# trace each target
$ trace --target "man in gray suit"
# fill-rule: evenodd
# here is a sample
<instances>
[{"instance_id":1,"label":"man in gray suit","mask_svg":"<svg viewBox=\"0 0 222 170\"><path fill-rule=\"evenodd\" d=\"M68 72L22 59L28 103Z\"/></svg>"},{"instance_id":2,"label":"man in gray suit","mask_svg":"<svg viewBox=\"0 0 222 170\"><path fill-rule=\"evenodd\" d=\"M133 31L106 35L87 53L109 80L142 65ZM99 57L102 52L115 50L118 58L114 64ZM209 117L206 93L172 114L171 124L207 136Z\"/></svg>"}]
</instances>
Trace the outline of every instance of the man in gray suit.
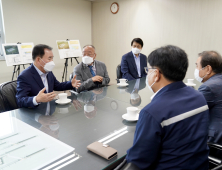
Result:
<instances>
[{"instance_id":1,"label":"man in gray suit","mask_svg":"<svg viewBox=\"0 0 222 170\"><path fill-rule=\"evenodd\" d=\"M222 123L221 125L222 119L222 73L221 75L222 69L222 58L220 54L214 51L203 51L205 52L200 53L196 63L195 76L195 77L198 81L203 83L199 88L198 90L203 94L207 102L209 108L210 116L209 128L208 141L209 142L217 143L222 145Z\"/></svg>"},{"instance_id":2,"label":"man in gray suit","mask_svg":"<svg viewBox=\"0 0 222 170\"><path fill-rule=\"evenodd\" d=\"M106 67L106 65L102 62L95 60L96 57L95 48L93 45L87 45L83 47L83 53L82 62L77 65L74 69L73 75L76 75L76 79L81 81L81 86L77 89L76 90L78 93L82 91L89 90L107 85L110 81L110 80Z\"/></svg>"}]
</instances>

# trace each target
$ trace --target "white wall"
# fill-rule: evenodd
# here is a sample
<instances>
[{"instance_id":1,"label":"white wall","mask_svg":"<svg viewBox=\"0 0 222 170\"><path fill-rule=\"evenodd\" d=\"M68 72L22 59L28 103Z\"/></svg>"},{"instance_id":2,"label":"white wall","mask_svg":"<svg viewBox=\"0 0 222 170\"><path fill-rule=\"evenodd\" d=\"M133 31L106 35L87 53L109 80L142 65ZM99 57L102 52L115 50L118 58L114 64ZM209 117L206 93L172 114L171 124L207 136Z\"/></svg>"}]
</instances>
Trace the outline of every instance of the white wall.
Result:
<instances>
[{"instance_id":1,"label":"white wall","mask_svg":"<svg viewBox=\"0 0 222 170\"><path fill-rule=\"evenodd\" d=\"M56 47L56 40L73 39L79 39L82 46L91 43L91 2L87 1L75 0L3 0L3 12L5 25L6 39L6 43L27 42L34 42L35 45L41 43L46 44L53 47L54 59L56 66L53 71L58 80L61 81L63 68L65 60L59 58L58 51ZM0 79L0 83L11 80L12 72L14 67L7 67L5 61L0 61L1 74ZM77 62L73 61L74 65L72 67L70 61L69 64L68 71L68 75L70 74Z\"/></svg>"},{"instance_id":2,"label":"white wall","mask_svg":"<svg viewBox=\"0 0 222 170\"><path fill-rule=\"evenodd\" d=\"M118 13L114 15L110 11L110 6L114 0L109 0L104 2L93 2L92 9L92 27L93 43L97 49L97 59L106 63L110 77L112 82L115 82L116 74L116 67L121 61L122 55L130 51L131 49L130 43L133 38L139 37L143 39L145 45L142 51L146 56L153 50L158 47L169 44L176 45L180 47L186 51L189 57L189 67L186 78L194 78L193 74L196 60L198 53L204 50L216 50L222 53L222 21L221 23L222 15L222 0L116 0L119 4L120 8Z\"/></svg>"},{"instance_id":3,"label":"white wall","mask_svg":"<svg viewBox=\"0 0 222 170\"><path fill-rule=\"evenodd\" d=\"M221 17L222 19L222 12L221 8L222 4L222 0L116 0L120 6L119 12L115 15L110 12L110 6L113 0L93 2L91 7L91 2L80 0L3 0L3 12L5 24L6 38L6 43L21 42L34 42L34 44L43 43L50 45L54 48L54 53L56 66L54 72L57 78L61 81L61 73L63 70L64 60L59 59L58 52L55 41L61 39L79 39L82 46L92 42L96 47L97 59L106 63L111 80L111 82L115 82L116 74L116 66L120 63L122 55L131 50L130 41L136 37L141 37L144 41L144 47L142 52L147 55L154 49L163 45L170 44L176 45L184 49L189 56L190 66L186 77L193 78L194 64L198 53L204 50L216 50L221 52L222 26ZM0 61L1 74L0 79L0 83L11 80L13 67L7 67L5 61ZM69 61L68 74L70 74L75 64L71 67Z\"/></svg>"}]
</instances>

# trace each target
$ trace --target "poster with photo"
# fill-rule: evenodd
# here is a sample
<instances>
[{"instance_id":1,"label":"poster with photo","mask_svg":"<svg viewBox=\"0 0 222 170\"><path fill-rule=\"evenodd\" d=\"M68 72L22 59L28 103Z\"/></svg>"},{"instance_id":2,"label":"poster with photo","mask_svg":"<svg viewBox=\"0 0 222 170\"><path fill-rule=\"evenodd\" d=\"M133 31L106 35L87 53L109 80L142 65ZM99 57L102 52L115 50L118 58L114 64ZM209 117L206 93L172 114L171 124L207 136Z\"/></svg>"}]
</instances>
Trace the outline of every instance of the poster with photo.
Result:
<instances>
[{"instance_id":1,"label":"poster with photo","mask_svg":"<svg viewBox=\"0 0 222 170\"><path fill-rule=\"evenodd\" d=\"M3 51L6 61L7 66L11 66L15 65L26 64L32 63L32 52L34 45L33 43L23 43L21 44L12 43L8 44L4 44L2 45L3 49Z\"/></svg>"},{"instance_id":2,"label":"poster with photo","mask_svg":"<svg viewBox=\"0 0 222 170\"><path fill-rule=\"evenodd\" d=\"M75 57L81 57L82 55L81 47L80 44L79 40L57 40L56 42L59 53L61 59Z\"/></svg>"}]
</instances>

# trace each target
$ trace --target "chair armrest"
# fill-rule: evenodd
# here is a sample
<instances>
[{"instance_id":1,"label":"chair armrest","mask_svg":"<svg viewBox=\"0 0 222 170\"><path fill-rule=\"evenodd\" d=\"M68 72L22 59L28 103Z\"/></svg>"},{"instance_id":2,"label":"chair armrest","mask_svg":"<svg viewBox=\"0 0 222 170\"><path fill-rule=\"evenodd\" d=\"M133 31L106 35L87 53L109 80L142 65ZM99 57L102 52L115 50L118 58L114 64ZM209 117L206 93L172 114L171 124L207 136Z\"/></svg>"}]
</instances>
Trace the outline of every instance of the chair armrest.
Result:
<instances>
[{"instance_id":1,"label":"chair armrest","mask_svg":"<svg viewBox=\"0 0 222 170\"><path fill-rule=\"evenodd\" d=\"M208 156L209 162L214 163L212 164L218 165L222 163L222 161L220 159L210 156Z\"/></svg>"},{"instance_id":2,"label":"chair armrest","mask_svg":"<svg viewBox=\"0 0 222 170\"><path fill-rule=\"evenodd\" d=\"M221 150L222 150L222 146L218 144L212 143L208 143L208 146L214 148Z\"/></svg>"}]
</instances>

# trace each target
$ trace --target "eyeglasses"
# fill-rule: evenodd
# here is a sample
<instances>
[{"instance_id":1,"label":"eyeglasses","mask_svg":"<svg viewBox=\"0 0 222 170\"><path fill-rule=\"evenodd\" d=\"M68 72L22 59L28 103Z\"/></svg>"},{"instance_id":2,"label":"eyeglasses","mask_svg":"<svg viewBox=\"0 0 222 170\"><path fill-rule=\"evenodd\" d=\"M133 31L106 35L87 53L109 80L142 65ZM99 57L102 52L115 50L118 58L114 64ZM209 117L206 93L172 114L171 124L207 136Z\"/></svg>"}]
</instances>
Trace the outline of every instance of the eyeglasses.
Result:
<instances>
[{"instance_id":1,"label":"eyeglasses","mask_svg":"<svg viewBox=\"0 0 222 170\"><path fill-rule=\"evenodd\" d=\"M91 54L93 53L82 53L83 56L88 56L92 57L96 54L95 53Z\"/></svg>"},{"instance_id":2,"label":"eyeglasses","mask_svg":"<svg viewBox=\"0 0 222 170\"><path fill-rule=\"evenodd\" d=\"M157 68L145 67L144 68L145 72L148 73L149 69L157 69Z\"/></svg>"},{"instance_id":3,"label":"eyeglasses","mask_svg":"<svg viewBox=\"0 0 222 170\"><path fill-rule=\"evenodd\" d=\"M205 68L209 65L205 65L207 66L201 68L200 70L206 69ZM198 65L199 64L195 63L197 69L198 69Z\"/></svg>"}]
</instances>

